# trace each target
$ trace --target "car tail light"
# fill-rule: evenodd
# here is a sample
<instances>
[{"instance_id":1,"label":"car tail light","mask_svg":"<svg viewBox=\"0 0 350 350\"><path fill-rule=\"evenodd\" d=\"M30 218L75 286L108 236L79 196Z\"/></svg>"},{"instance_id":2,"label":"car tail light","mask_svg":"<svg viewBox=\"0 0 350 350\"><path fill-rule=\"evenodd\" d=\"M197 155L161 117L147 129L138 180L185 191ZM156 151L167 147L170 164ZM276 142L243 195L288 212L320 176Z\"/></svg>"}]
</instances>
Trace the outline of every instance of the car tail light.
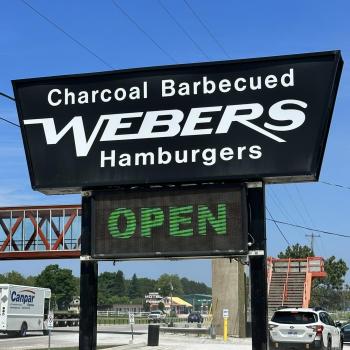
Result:
<instances>
[{"instance_id":1,"label":"car tail light","mask_svg":"<svg viewBox=\"0 0 350 350\"><path fill-rule=\"evenodd\" d=\"M312 329L315 333L316 331L316 336L322 336L322 334L324 327L323 325L315 325L313 326L307 326L305 327Z\"/></svg>"},{"instance_id":2,"label":"car tail light","mask_svg":"<svg viewBox=\"0 0 350 350\"><path fill-rule=\"evenodd\" d=\"M316 336L322 336L322 334L324 327L323 325L317 325L316 328Z\"/></svg>"}]
</instances>

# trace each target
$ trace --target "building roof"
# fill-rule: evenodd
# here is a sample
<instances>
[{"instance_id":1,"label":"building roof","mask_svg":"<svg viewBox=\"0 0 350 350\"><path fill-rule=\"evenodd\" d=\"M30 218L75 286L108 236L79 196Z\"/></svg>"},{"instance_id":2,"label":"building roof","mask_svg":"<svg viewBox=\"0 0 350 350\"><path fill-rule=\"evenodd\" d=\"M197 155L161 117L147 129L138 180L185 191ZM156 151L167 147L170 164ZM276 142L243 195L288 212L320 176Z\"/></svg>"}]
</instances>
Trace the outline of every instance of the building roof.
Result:
<instances>
[{"instance_id":1,"label":"building roof","mask_svg":"<svg viewBox=\"0 0 350 350\"><path fill-rule=\"evenodd\" d=\"M181 306L192 307L192 305L179 297L177 297L173 296L172 299L172 304L180 305Z\"/></svg>"}]
</instances>

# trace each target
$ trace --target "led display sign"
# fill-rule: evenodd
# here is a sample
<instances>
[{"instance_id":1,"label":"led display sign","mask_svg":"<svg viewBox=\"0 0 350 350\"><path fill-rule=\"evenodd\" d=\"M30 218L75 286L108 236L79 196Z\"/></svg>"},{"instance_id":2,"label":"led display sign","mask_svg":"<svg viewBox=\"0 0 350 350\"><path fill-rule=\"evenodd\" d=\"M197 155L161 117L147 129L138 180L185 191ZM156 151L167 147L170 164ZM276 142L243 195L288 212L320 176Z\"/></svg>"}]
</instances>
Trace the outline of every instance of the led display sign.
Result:
<instances>
[{"instance_id":1,"label":"led display sign","mask_svg":"<svg viewBox=\"0 0 350 350\"><path fill-rule=\"evenodd\" d=\"M245 190L243 186L233 187L197 189L193 188L165 190L121 191L93 191L92 218L92 257L102 259L154 258L200 256L224 256L241 255L247 253L247 226Z\"/></svg>"}]
</instances>

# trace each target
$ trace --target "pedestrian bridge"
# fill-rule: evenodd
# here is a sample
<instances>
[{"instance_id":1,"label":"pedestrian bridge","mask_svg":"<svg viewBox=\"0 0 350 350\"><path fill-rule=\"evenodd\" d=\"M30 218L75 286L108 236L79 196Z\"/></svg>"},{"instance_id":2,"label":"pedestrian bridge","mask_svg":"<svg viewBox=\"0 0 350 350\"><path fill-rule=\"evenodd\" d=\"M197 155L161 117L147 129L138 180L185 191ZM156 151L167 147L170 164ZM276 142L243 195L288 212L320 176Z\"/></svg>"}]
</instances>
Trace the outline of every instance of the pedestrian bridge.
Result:
<instances>
[{"instance_id":1,"label":"pedestrian bridge","mask_svg":"<svg viewBox=\"0 0 350 350\"><path fill-rule=\"evenodd\" d=\"M9 259L44 259L67 258L80 258L81 218L81 205L55 205L53 206L4 207L0 207L0 260Z\"/></svg>"}]
</instances>

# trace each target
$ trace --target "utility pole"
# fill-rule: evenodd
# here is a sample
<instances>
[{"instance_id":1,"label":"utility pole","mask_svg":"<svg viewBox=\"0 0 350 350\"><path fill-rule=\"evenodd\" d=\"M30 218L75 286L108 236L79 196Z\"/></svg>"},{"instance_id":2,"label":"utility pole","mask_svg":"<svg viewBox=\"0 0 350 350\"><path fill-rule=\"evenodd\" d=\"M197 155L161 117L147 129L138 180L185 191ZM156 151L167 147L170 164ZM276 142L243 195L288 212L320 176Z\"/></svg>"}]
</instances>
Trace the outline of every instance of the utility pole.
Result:
<instances>
[{"instance_id":1,"label":"utility pole","mask_svg":"<svg viewBox=\"0 0 350 350\"><path fill-rule=\"evenodd\" d=\"M313 253L314 251L314 239L322 236L318 235L315 235L312 231L311 235L306 234L305 236L309 238L310 237L311 242L310 247Z\"/></svg>"}]
</instances>

